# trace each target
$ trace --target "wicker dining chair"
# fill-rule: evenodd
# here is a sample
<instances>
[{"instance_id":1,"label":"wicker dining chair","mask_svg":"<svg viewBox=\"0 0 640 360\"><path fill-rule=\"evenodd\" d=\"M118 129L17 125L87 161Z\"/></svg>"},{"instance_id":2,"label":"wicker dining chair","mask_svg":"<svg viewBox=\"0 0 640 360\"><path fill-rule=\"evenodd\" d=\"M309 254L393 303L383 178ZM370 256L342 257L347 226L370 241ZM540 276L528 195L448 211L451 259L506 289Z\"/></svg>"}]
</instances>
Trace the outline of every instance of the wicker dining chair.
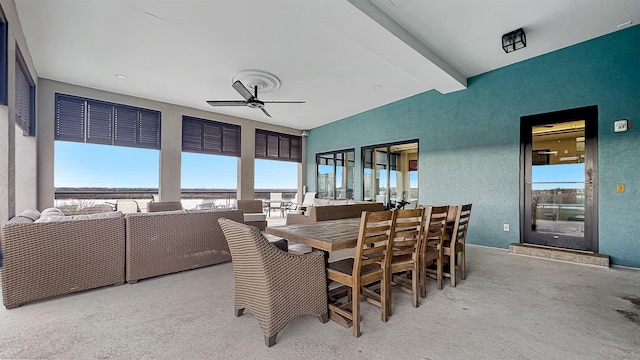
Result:
<instances>
[{"instance_id":1,"label":"wicker dining chair","mask_svg":"<svg viewBox=\"0 0 640 360\"><path fill-rule=\"evenodd\" d=\"M425 284L425 279L423 271L421 271L420 252L422 248L423 234L423 230L425 219L425 208L421 207L416 209L399 209L393 210L396 212L393 235L390 240L392 257L388 269L390 275L388 276L393 286L412 294L412 303L413 307L419 307L419 294L420 290ZM392 315L391 295L388 304L389 311L388 316Z\"/></svg>"},{"instance_id":2,"label":"wicker dining chair","mask_svg":"<svg viewBox=\"0 0 640 360\"><path fill-rule=\"evenodd\" d=\"M424 271L425 278L428 276L436 279L437 283L438 289L442 289L444 248L443 244L446 231L448 206L429 206L426 208L425 225L423 232L424 239L422 245L424 249L421 251L422 261L421 270ZM421 296L426 298L426 281L425 286L421 286ZM428 266L435 261L435 270Z\"/></svg>"},{"instance_id":3,"label":"wicker dining chair","mask_svg":"<svg viewBox=\"0 0 640 360\"><path fill-rule=\"evenodd\" d=\"M351 321L353 336L360 337L360 301L366 301L372 303L381 308L381 319L386 323L388 316L388 301L389 297L387 287L389 282L387 278L388 273L385 269L390 253L388 245L390 235L393 231L392 225L395 212L389 211L382 211L378 212L362 212L361 220L356 249L355 257L329 263L327 270L327 278L348 287L347 294L347 300L344 304L340 303L329 303L329 310ZM379 299L360 294L364 287L380 281L380 288Z\"/></svg>"},{"instance_id":4,"label":"wicker dining chair","mask_svg":"<svg viewBox=\"0 0 640 360\"><path fill-rule=\"evenodd\" d=\"M328 321L327 295L324 255L322 252L313 252L303 255L293 255L273 247L257 228L222 218L218 220L229 246L231 254L235 281L234 302L236 316L241 316L246 308L255 316L264 334L265 343L269 348L275 344L278 332L285 327L288 322L300 315L315 315L324 323Z\"/></svg>"},{"instance_id":5,"label":"wicker dining chair","mask_svg":"<svg viewBox=\"0 0 640 360\"><path fill-rule=\"evenodd\" d=\"M443 276L450 278L452 288L456 286L457 271L458 267L460 271L460 277L462 280L466 279L466 254L465 249L466 235L470 218L472 204L468 204L454 207L455 222L453 226L450 239L444 241L443 254L445 257L449 257L449 271L443 271ZM459 254L460 261L457 260Z\"/></svg>"}]
</instances>

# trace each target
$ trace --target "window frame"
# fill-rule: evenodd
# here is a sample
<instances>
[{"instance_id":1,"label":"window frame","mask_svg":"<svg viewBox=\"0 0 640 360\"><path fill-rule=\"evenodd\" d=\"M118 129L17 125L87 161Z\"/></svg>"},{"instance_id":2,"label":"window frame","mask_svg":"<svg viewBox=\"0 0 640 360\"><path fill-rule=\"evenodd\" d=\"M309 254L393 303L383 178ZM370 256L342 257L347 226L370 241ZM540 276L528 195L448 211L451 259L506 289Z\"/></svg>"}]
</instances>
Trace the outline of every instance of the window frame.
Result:
<instances>
[{"instance_id":1,"label":"window frame","mask_svg":"<svg viewBox=\"0 0 640 360\"><path fill-rule=\"evenodd\" d=\"M5 15L1 6L0 7L0 105L8 105L8 23Z\"/></svg>"},{"instance_id":2,"label":"window frame","mask_svg":"<svg viewBox=\"0 0 640 360\"><path fill-rule=\"evenodd\" d=\"M351 177L355 187L355 148L348 148L350 149L345 149L320 153L316 153L315 161L316 165L316 191L320 193L319 181L320 177L319 175L320 159L324 157L325 159L328 155L332 155L333 167L333 179L334 179L332 192L333 196L328 199L338 199L337 196L337 182L335 181L336 177L338 162L337 155L342 153L342 159L339 159L342 163L341 167L343 168L342 175L344 178L347 174L348 166L345 166L345 159L345 154L349 153L353 154L352 160L347 160L346 162L353 162L353 173ZM353 192L354 189L350 189L351 193L350 195L347 193L349 189L345 189L345 199L354 199Z\"/></svg>"}]
</instances>

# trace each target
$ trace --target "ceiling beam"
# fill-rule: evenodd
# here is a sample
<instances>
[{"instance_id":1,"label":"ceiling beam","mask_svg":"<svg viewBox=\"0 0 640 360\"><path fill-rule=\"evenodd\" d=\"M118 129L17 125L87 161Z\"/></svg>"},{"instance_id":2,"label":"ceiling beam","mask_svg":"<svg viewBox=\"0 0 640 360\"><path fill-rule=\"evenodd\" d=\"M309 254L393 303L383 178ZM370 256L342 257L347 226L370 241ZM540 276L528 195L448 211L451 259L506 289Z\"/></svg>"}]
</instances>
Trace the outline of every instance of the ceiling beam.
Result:
<instances>
[{"instance_id":1,"label":"ceiling beam","mask_svg":"<svg viewBox=\"0 0 640 360\"><path fill-rule=\"evenodd\" d=\"M348 0L351 4L409 47L414 50L417 54L425 59L432 65L415 66L415 59L406 58L400 61L407 62L404 64L397 64L399 60L390 54L386 56L384 53L378 52L379 56L388 57L390 61L398 65L402 66L404 70L426 83L431 85L442 94L466 89L468 80L449 64L425 45L388 15L369 0ZM422 71L425 66L429 68L429 71Z\"/></svg>"}]
</instances>

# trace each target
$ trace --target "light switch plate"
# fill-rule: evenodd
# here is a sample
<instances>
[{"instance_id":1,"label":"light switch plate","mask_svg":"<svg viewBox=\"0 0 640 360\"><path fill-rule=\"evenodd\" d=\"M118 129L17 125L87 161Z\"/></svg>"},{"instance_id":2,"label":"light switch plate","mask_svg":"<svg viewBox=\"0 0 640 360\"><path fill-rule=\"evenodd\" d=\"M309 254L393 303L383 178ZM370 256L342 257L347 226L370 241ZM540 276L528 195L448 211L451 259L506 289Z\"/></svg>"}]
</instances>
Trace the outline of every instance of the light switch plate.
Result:
<instances>
[{"instance_id":1,"label":"light switch plate","mask_svg":"<svg viewBox=\"0 0 640 360\"><path fill-rule=\"evenodd\" d=\"M628 126L628 121L626 120L619 120L614 122L614 132L622 132L627 131Z\"/></svg>"}]
</instances>

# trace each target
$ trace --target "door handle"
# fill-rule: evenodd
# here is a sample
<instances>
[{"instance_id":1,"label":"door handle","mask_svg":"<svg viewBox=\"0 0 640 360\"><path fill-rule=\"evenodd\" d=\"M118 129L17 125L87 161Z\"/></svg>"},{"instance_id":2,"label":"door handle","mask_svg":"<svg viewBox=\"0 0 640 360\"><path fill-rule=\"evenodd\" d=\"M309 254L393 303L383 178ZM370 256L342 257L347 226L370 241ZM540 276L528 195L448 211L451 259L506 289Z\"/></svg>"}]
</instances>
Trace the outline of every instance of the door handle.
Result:
<instances>
[{"instance_id":1,"label":"door handle","mask_svg":"<svg viewBox=\"0 0 640 360\"><path fill-rule=\"evenodd\" d=\"M592 183L593 179L593 169L590 168L586 170L586 182L588 183Z\"/></svg>"}]
</instances>

